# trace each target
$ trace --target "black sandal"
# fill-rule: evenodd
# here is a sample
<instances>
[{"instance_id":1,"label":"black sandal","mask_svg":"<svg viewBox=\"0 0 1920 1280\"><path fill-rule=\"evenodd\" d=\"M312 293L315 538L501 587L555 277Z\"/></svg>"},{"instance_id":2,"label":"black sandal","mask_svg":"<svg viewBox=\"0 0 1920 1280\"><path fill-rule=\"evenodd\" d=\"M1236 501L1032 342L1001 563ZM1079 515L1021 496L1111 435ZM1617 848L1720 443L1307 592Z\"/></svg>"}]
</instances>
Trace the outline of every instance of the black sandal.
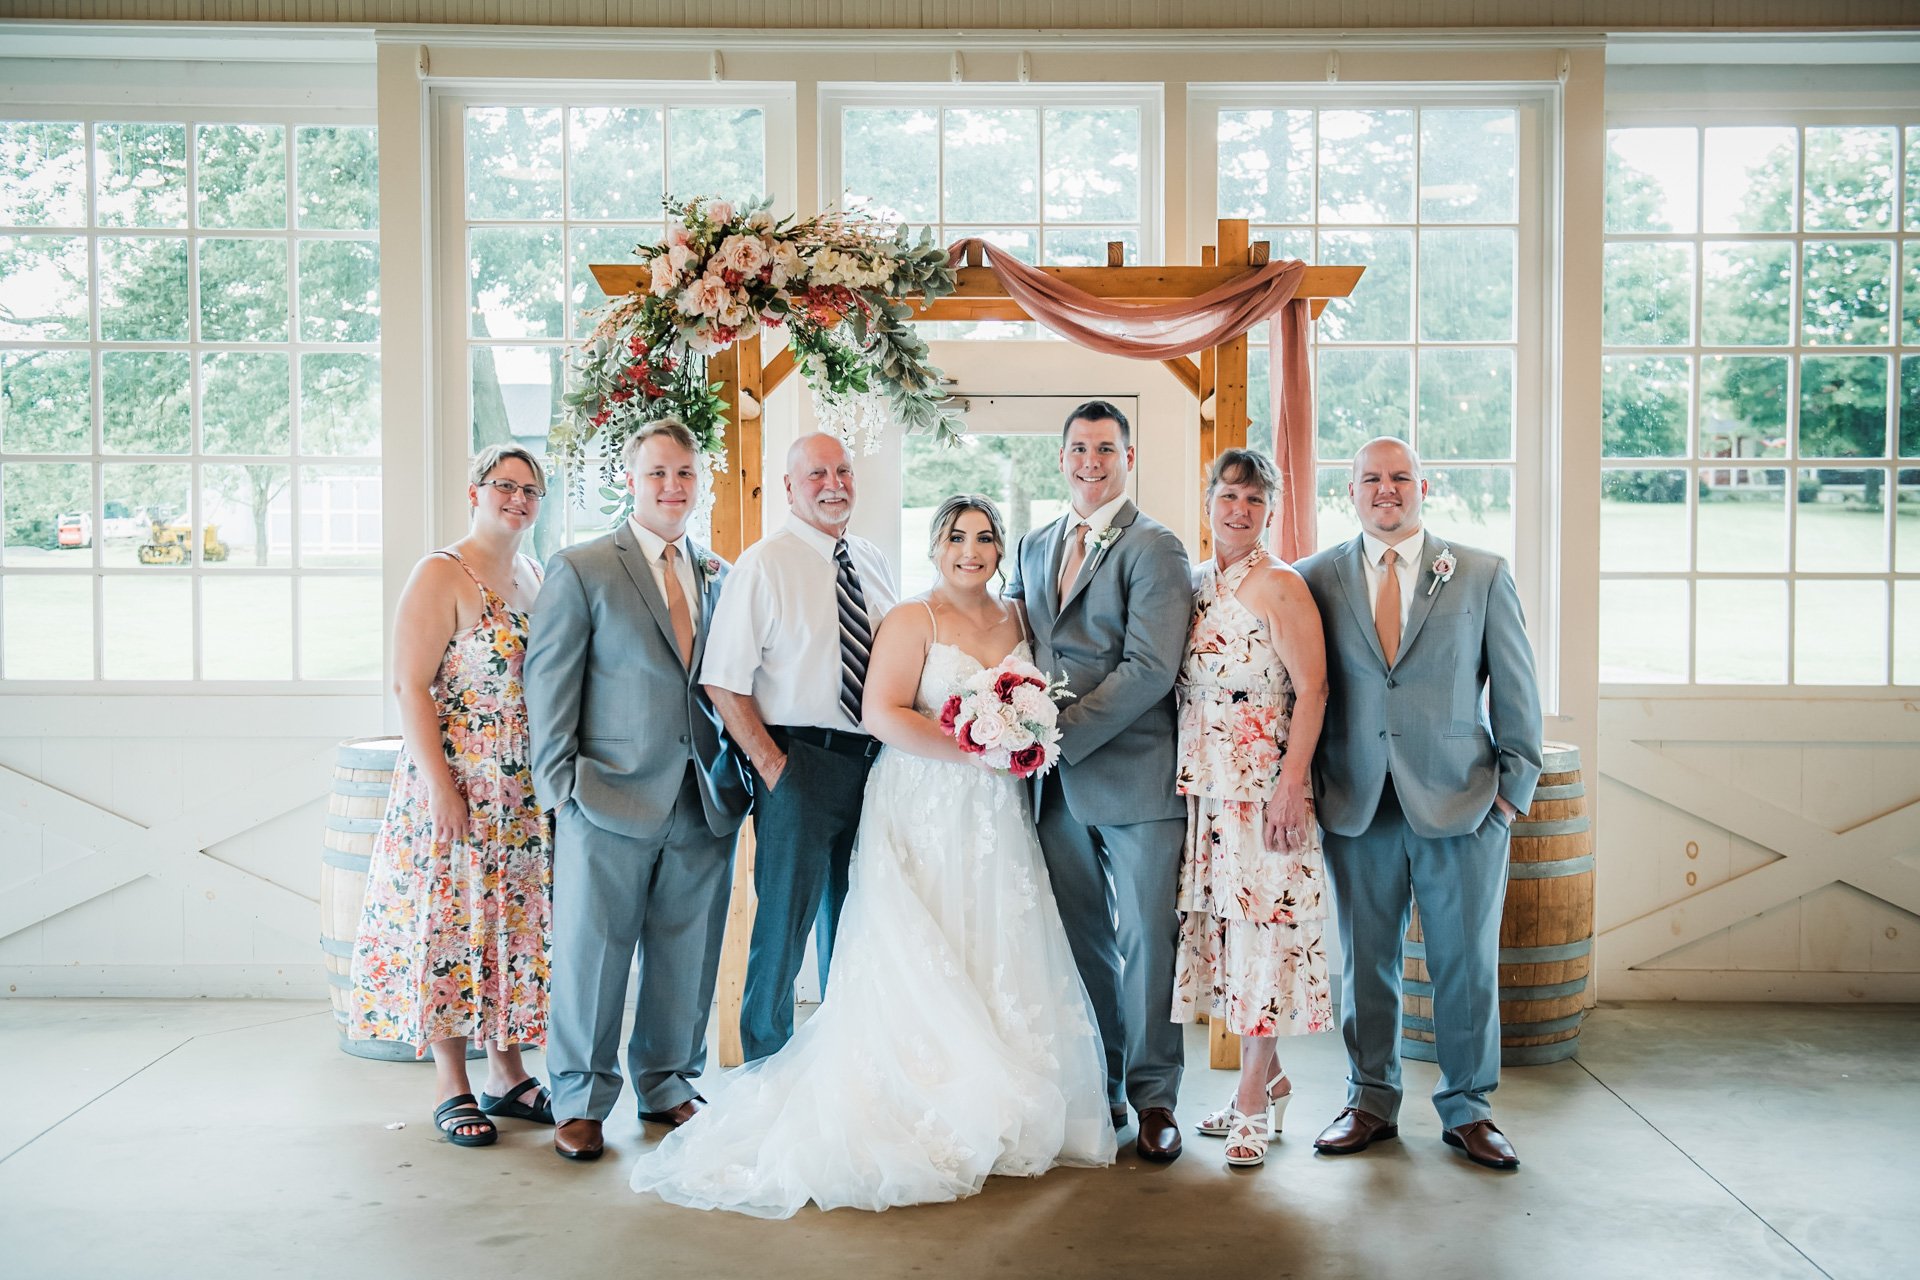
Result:
<instances>
[{"instance_id":1,"label":"black sandal","mask_svg":"<svg viewBox=\"0 0 1920 1280\"><path fill-rule=\"evenodd\" d=\"M493 1116L518 1119L551 1126L555 1123L550 1092L535 1078L530 1076L504 1095L498 1097L484 1092L480 1095L479 1106L481 1111ZM532 1103L518 1101L530 1088L534 1090Z\"/></svg>"},{"instance_id":2,"label":"black sandal","mask_svg":"<svg viewBox=\"0 0 1920 1280\"><path fill-rule=\"evenodd\" d=\"M449 1143L466 1147L479 1147L493 1144L497 1140L498 1132L490 1119L473 1105L475 1100L472 1094L461 1094L448 1099L437 1107L433 1113L434 1122ZM484 1130L477 1133L462 1133L457 1130L462 1126L469 1126L483 1124Z\"/></svg>"}]
</instances>

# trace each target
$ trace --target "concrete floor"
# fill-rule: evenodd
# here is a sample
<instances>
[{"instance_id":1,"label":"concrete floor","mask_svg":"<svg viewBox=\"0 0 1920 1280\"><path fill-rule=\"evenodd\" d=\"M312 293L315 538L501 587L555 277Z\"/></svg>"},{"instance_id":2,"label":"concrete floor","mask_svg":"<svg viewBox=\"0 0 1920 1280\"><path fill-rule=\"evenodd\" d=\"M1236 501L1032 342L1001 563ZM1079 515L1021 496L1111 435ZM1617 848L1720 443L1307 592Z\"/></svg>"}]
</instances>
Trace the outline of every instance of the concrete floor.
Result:
<instances>
[{"instance_id":1,"label":"concrete floor","mask_svg":"<svg viewBox=\"0 0 1920 1280\"><path fill-rule=\"evenodd\" d=\"M325 1005L299 1002L0 1000L6 1107L0 1111L0 1273L10 1280L184 1277L632 1277L1153 1276L1366 1277L1876 1277L1914 1273L1920 1245L1920 1014L1908 1007L1605 1006L1586 1024L1580 1061L1508 1071L1496 1110L1526 1163L1513 1175L1477 1170L1444 1146L1426 1098L1434 1068L1411 1062L1402 1140L1344 1160L1314 1156L1310 1140L1340 1106L1343 1059L1336 1035L1288 1045L1297 1101L1265 1169L1228 1171L1215 1141L1189 1136L1187 1155L1170 1168L1142 1164L1127 1149L1114 1169L1056 1171L1034 1182L996 1179L972 1201L871 1215L846 1210L773 1223L679 1209L627 1191L627 1157L645 1142L630 1110L609 1125L610 1157L582 1167L552 1155L548 1131L508 1121L496 1147L466 1151L435 1140L426 1067L362 1061L339 1053ZM1224 1098L1230 1076L1206 1071L1204 1035L1192 1034L1183 1119L1190 1122Z\"/></svg>"}]
</instances>

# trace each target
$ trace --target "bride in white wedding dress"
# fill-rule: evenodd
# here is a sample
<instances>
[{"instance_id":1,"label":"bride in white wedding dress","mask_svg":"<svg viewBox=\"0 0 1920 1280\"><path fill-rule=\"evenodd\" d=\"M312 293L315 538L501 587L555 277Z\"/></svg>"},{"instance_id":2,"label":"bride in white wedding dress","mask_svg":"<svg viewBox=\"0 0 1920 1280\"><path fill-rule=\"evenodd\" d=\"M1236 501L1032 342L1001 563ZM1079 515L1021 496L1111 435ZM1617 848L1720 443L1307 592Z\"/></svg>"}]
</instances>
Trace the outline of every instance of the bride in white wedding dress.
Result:
<instances>
[{"instance_id":1,"label":"bride in white wedding dress","mask_svg":"<svg viewBox=\"0 0 1920 1280\"><path fill-rule=\"evenodd\" d=\"M1054 1165L1109 1165L1115 1154L1099 1035L1053 899L1022 781L985 770L943 733L935 719L949 694L967 678L1015 653L1029 658L1021 616L990 588L1004 551L1004 529L990 499L962 495L935 515L932 554L941 578L924 601L906 601L888 615L876 635L865 687L864 725L885 744L870 773L828 992L821 1007L779 1053L736 1071L713 1103L637 1160L631 1185L680 1204L783 1219L808 1204L869 1209L954 1200L977 1193L988 1175L1038 1175Z\"/></svg>"}]
</instances>

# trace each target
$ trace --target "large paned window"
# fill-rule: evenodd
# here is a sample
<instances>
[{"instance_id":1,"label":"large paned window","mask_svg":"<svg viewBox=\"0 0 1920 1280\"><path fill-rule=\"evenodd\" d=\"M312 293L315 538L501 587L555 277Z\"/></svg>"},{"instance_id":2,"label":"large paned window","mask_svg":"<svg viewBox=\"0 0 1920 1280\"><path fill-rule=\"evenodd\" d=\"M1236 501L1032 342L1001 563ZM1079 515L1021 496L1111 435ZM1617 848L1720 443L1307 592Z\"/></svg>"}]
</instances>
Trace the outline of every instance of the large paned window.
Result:
<instances>
[{"instance_id":1,"label":"large paned window","mask_svg":"<svg viewBox=\"0 0 1920 1280\"><path fill-rule=\"evenodd\" d=\"M1002 87L938 91L846 88L823 93L823 129L838 148L829 159L844 205L934 233L941 244L976 236L1030 263L1063 266L1105 265L1108 242L1122 242L1126 266L1155 260L1158 231L1149 217L1155 155L1142 141L1159 133L1158 97L1155 93L1111 87L1088 93ZM1023 338L1050 336L1032 322L993 321L932 326L930 337Z\"/></svg>"},{"instance_id":2,"label":"large paned window","mask_svg":"<svg viewBox=\"0 0 1920 1280\"><path fill-rule=\"evenodd\" d=\"M1602 680L1629 684L1920 685L1920 127L1883 123L1722 123L1698 119L1609 130L1604 309L1601 649Z\"/></svg>"},{"instance_id":3,"label":"large paned window","mask_svg":"<svg viewBox=\"0 0 1920 1280\"><path fill-rule=\"evenodd\" d=\"M842 86L822 92L823 132L831 139L826 178L845 206L931 232L942 245L976 236L1030 263L1058 266L1104 266L1109 242L1121 242L1125 266L1159 260L1159 233L1150 196L1158 187L1159 92L1110 85L1091 90L972 86L947 89ZM1075 397L988 397L970 403L971 431L956 449L913 435L897 441L901 474L900 561L904 588L909 594L930 586L934 574L924 552L931 515L945 496L957 492L985 493L999 503L1013 541L1064 511L1067 497L1058 466L1058 430ZM930 339L1050 339L1055 336L1032 321L936 322L921 326Z\"/></svg>"},{"instance_id":4,"label":"large paned window","mask_svg":"<svg viewBox=\"0 0 1920 1280\"><path fill-rule=\"evenodd\" d=\"M767 112L760 104L663 99L580 102L557 99L530 103L446 102L444 140L458 160L457 229L464 245L465 381L469 390L466 445L475 451L492 443L515 442L545 454L549 429L561 414L567 347L592 331L588 311L607 302L588 269L594 263L631 261L636 244L658 242L665 234L663 200L717 195L738 201L770 194L766 161ZM557 476L539 517L530 551L544 559L554 548L603 533L619 503L601 490L598 464L590 464L566 496Z\"/></svg>"},{"instance_id":5,"label":"large paned window","mask_svg":"<svg viewBox=\"0 0 1920 1280\"><path fill-rule=\"evenodd\" d=\"M1380 103L1349 100L1222 104L1215 112L1218 216L1248 218L1254 240L1268 240L1275 256L1367 267L1352 297L1329 304L1313 334L1321 545L1350 537L1355 528L1346 490L1352 455L1366 439L1387 434L1409 440L1421 451L1431 483L1427 521L1437 532L1512 558L1516 550L1516 476L1523 421L1531 430L1539 401L1539 314L1537 164L1522 141L1527 116L1520 104L1480 101ZM1272 448L1270 374L1264 327L1255 333L1250 356L1251 444Z\"/></svg>"},{"instance_id":6,"label":"large paned window","mask_svg":"<svg viewBox=\"0 0 1920 1280\"><path fill-rule=\"evenodd\" d=\"M83 112L61 118L0 120L0 681L225 682L376 680L381 672L379 254L375 131L363 117L256 112L233 116L152 113L133 120Z\"/></svg>"}]
</instances>

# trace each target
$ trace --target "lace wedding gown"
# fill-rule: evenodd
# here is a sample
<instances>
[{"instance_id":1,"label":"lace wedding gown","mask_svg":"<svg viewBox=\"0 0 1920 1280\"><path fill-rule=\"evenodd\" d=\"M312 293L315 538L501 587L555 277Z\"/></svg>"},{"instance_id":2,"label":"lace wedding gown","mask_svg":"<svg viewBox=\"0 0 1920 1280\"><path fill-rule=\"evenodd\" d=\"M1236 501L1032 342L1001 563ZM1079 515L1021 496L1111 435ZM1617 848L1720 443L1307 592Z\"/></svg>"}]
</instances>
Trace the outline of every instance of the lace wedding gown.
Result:
<instances>
[{"instance_id":1,"label":"lace wedding gown","mask_svg":"<svg viewBox=\"0 0 1920 1280\"><path fill-rule=\"evenodd\" d=\"M829 989L823 1005L778 1054L735 1072L712 1104L638 1160L631 1185L680 1204L774 1218L789 1217L806 1204L870 1209L954 1200L977 1193L988 1175L1037 1175L1057 1164L1098 1166L1115 1158L1100 1042L1045 872L1022 782L965 765L935 761L884 748L870 773ZM924 665L915 706L930 717L981 664L963 650L935 641Z\"/></svg>"}]
</instances>

